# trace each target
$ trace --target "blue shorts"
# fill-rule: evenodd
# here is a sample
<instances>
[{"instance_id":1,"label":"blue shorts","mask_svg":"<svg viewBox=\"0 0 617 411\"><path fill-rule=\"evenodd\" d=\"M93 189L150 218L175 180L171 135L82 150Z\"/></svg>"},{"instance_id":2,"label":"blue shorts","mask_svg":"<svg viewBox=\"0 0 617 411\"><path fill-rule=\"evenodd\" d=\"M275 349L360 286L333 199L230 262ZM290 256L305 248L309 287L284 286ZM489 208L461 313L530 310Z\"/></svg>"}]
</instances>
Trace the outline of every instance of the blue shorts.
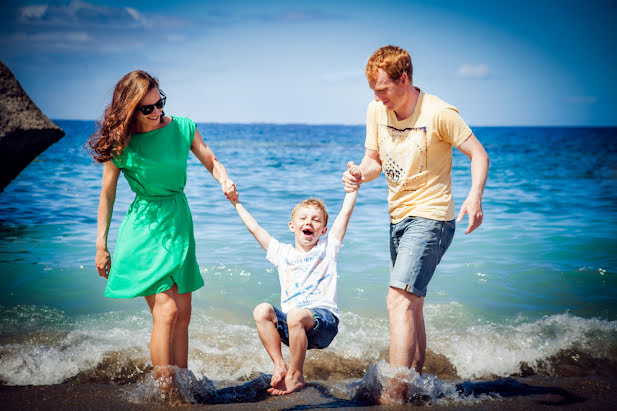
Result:
<instances>
[{"instance_id":1,"label":"blue shorts","mask_svg":"<svg viewBox=\"0 0 617 411\"><path fill-rule=\"evenodd\" d=\"M338 327L339 319L330 311L323 308L306 308L313 313L315 324L311 330L307 332L308 344L308 349L320 349L328 347L338 332ZM277 330L282 342L289 347L289 334L287 322L287 315L277 308L273 306L277 319Z\"/></svg>"},{"instance_id":2,"label":"blue shorts","mask_svg":"<svg viewBox=\"0 0 617 411\"><path fill-rule=\"evenodd\" d=\"M398 223L390 225L390 239L391 267L390 286L411 292L420 298L426 296L427 288L437 266L452 241L455 230L455 220L447 221L440 221L417 217L410 217Z\"/></svg>"}]
</instances>

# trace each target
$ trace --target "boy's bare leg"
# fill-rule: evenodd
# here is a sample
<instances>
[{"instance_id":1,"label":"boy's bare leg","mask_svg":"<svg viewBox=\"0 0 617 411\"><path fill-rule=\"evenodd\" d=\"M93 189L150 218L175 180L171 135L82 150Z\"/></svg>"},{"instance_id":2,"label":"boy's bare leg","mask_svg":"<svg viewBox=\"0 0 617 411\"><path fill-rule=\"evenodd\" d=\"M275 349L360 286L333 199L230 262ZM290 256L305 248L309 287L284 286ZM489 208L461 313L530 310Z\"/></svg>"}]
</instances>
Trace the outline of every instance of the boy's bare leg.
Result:
<instances>
[{"instance_id":1,"label":"boy's bare leg","mask_svg":"<svg viewBox=\"0 0 617 411\"><path fill-rule=\"evenodd\" d=\"M312 312L310 310L301 308L294 308L289 311L287 315L287 321L289 332L290 358L289 369L284 380L280 382L276 387L267 390L273 395L287 395L304 387L303 366L308 346L307 332L311 330L315 324Z\"/></svg>"},{"instance_id":2,"label":"boy's bare leg","mask_svg":"<svg viewBox=\"0 0 617 411\"><path fill-rule=\"evenodd\" d=\"M272 305L266 303L262 303L255 308L253 313L257 328L258 333L263 345L268 353L274 364L274 370L271 382L271 387L275 387L287 376L287 368L281 352L281 340L276 327L277 319Z\"/></svg>"}]
</instances>

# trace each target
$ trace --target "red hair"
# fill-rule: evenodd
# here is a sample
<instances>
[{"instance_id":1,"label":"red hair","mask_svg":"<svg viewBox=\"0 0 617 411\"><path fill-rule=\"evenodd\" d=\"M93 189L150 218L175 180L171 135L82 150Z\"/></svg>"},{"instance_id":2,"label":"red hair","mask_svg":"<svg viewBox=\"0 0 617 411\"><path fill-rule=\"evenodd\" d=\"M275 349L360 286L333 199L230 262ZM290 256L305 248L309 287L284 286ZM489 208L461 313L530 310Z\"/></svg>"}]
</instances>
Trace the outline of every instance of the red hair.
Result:
<instances>
[{"instance_id":1,"label":"red hair","mask_svg":"<svg viewBox=\"0 0 617 411\"><path fill-rule=\"evenodd\" d=\"M396 46L389 45L380 48L370 57L367 63L365 72L369 82L375 82L380 69L384 71L392 81L398 81L402 74L406 73L411 84L413 84L413 67L410 55L406 50Z\"/></svg>"},{"instance_id":2,"label":"red hair","mask_svg":"<svg viewBox=\"0 0 617 411\"><path fill-rule=\"evenodd\" d=\"M292 211L291 216L292 220L296 213L300 208L309 207L318 208L316 209L320 210L324 218L324 226L327 226L328 215L325 204L322 199L316 198L310 198L305 200L304 200L296 205Z\"/></svg>"}]
</instances>

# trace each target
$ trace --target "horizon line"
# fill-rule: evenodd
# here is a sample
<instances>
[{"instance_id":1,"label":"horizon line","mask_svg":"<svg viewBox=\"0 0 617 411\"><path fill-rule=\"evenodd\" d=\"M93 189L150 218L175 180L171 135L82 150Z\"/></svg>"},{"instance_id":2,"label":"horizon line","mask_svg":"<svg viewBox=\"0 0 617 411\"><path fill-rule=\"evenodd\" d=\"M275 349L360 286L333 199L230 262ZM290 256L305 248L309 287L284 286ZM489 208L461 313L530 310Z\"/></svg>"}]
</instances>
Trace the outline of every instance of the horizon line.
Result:
<instances>
[{"instance_id":1,"label":"horizon line","mask_svg":"<svg viewBox=\"0 0 617 411\"><path fill-rule=\"evenodd\" d=\"M304 123L296 122L284 123L260 121L242 122L228 122L206 121L200 121L194 120L196 124L236 125L263 125L286 126L331 126L354 127L364 127L366 123ZM492 125L488 124L482 125L469 125L470 128L617 128L617 123L613 125L599 125L577 124L560 124L532 125ZM51 121L71 121L98 122L99 120L90 119L50 118Z\"/></svg>"}]
</instances>

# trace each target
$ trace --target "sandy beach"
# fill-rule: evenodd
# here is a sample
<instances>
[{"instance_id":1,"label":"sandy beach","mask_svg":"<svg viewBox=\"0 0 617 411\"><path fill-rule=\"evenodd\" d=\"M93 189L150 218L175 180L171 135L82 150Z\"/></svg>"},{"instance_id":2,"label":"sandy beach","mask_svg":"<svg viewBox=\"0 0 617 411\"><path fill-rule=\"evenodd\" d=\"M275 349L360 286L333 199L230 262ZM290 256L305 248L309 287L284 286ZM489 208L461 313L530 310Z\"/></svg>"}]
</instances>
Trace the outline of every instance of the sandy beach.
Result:
<instances>
[{"instance_id":1,"label":"sandy beach","mask_svg":"<svg viewBox=\"0 0 617 411\"><path fill-rule=\"evenodd\" d=\"M223 409L240 410L249 409L280 410L289 409L298 410L340 408L363 409L408 409L410 405L389 407L367 404L335 396L328 392L327 384L312 382L299 392L283 397L274 397L264 393L263 400L228 404L171 404L159 402L137 403L131 402L126 395L131 386L109 383L84 383L68 382L63 384L40 386L0 386L0 401L4 410L69 409L145 409L166 409L170 408L205 409ZM522 410L563 408L568 409L612 409L617 401L617 380L613 378L585 378L581 377L561 378L535 376L510 379L506 385L503 379L484 382L477 381L472 384L478 387L491 387L500 397L493 396L459 403L439 404L432 404L430 408L435 410L448 409L499 409Z\"/></svg>"},{"instance_id":2,"label":"sandy beach","mask_svg":"<svg viewBox=\"0 0 617 411\"><path fill-rule=\"evenodd\" d=\"M56 385L26 385L18 386L0 385L0 401L3 409L11 410L62 409L156 409L182 408L193 409L229 409L298 410L344 408L359 409L407 409L411 406L429 406L433 410L460 409L493 409L526 410L563 408L570 409L613 409L617 399L617 369L609 362L602 363L589 359L576 365L572 362L553 362L552 369L559 376L551 376L534 373L533 369L522 365L520 375L477 380L462 380L457 375L456 370L446 358L429 350L424 375L434 376L437 386L445 389L456 386L456 394L432 399L426 395L416 397L409 403L392 406L379 406L376 401L379 391L369 377L374 369L367 371L359 364L353 364L342 358L321 358L320 352L312 352L305 367L307 384L304 389L286 396L272 396L266 392L271 375L262 374L244 382L216 382L216 392L208 392L208 382L192 394L192 402L170 402L153 397L153 388L146 382L152 367L146 367L143 373L120 376L112 383L105 373L87 372ZM570 357L577 354L570 352L561 354Z\"/></svg>"}]
</instances>

